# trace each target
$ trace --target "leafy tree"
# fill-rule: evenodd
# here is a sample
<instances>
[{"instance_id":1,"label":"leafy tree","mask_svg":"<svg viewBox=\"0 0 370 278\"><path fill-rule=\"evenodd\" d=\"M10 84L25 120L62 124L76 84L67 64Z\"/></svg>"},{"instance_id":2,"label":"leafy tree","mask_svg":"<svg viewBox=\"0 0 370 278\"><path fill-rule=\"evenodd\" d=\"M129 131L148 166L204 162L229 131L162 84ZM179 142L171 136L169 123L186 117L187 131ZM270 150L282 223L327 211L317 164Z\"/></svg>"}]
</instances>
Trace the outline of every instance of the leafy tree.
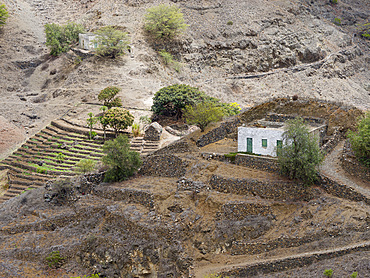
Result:
<instances>
[{"instance_id":1,"label":"leafy tree","mask_svg":"<svg viewBox=\"0 0 370 278\"><path fill-rule=\"evenodd\" d=\"M114 140L106 141L103 146L103 151L106 155L102 159L103 164L109 167L109 168L105 175L105 181L119 181L124 180L131 176L138 170L142 163L139 153L130 149L129 139L125 135L120 135Z\"/></svg>"},{"instance_id":2,"label":"leafy tree","mask_svg":"<svg viewBox=\"0 0 370 278\"><path fill-rule=\"evenodd\" d=\"M104 118L105 111L109 108L105 107L107 106L103 106L99 109L104 112L103 113L100 117L99 115L98 119L99 121L102 126L104 134L104 141L106 138L106 128L108 127L109 123L108 118Z\"/></svg>"},{"instance_id":3,"label":"leafy tree","mask_svg":"<svg viewBox=\"0 0 370 278\"><path fill-rule=\"evenodd\" d=\"M179 120L182 116L182 110L188 105L192 106L199 102L212 99L213 100L217 100L208 96L197 88L182 84L178 84L166 87L159 90L155 95L153 99L153 104L151 108L154 113L158 115L172 116L176 116Z\"/></svg>"},{"instance_id":4,"label":"leafy tree","mask_svg":"<svg viewBox=\"0 0 370 278\"><path fill-rule=\"evenodd\" d=\"M145 17L145 23L144 27L146 31L147 31L157 39L161 39L165 40L168 39L172 39L178 36L186 29L188 25L184 23L183 15L180 10L177 6L171 6L163 4L148 9Z\"/></svg>"},{"instance_id":5,"label":"leafy tree","mask_svg":"<svg viewBox=\"0 0 370 278\"><path fill-rule=\"evenodd\" d=\"M122 105L121 99L115 96L122 90L120 88L112 86L110 86L105 88L99 93L98 98L98 100L103 102L103 105L107 107L109 109L113 107L121 107Z\"/></svg>"},{"instance_id":6,"label":"leafy tree","mask_svg":"<svg viewBox=\"0 0 370 278\"><path fill-rule=\"evenodd\" d=\"M77 43L79 38L78 37L79 33L85 32L82 25L71 22L67 23L69 24L64 25L60 25L52 23L53 24L46 24L45 27L46 40L46 44L50 49L50 54L54 56L58 56L61 52L67 52L72 44Z\"/></svg>"},{"instance_id":7,"label":"leafy tree","mask_svg":"<svg viewBox=\"0 0 370 278\"><path fill-rule=\"evenodd\" d=\"M217 103L206 101L208 102L204 102L198 103L193 106L186 106L184 113L185 118L188 124L196 124L201 130L203 132L205 128L209 123L214 122L220 121L223 118L224 114L223 109L219 106L215 104Z\"/></svg>"},{"instance_id":8,"label":"leafy tree","mask_svg":"<svg viewBox=\"0 0 370 278\"><path fill-rule=\"evenodd\" d=\"M370 112L369 110L364 116L359 119L357 126L357 132L349 131L347 135L348 136L350 140L351 146L356 155L362 163L363 163L368 167L370 167Z\"/></svg>"},{"instance_id":9,"label":"leafy tree","mask_svg":"<svg viewBox=\"0 0 370 278\"><path fill-rule=\"evenodd\" d=\"M0 28L3 24L4 26L8 17L9 17L7 9L5 5L6 4L0 4Z\"/></svg>"},{"instance_id":10,"label":"leafy tree","mask_svg":"<svg viewBox=\"0 0 370 278\"><path fill-rule=\"evenodd\" d=\"M281 150L277 150L278 160L281 172L291 179L300 179L306 184L312 184L317 178L317 173L316 168L324 160L315 137L310 134L308 128L304 123L302 118L298 117L297 118L286 122L286 129L283 135L283 145Z\"/></svg>"},{"instance_id":11,"label":"leafy tree","mask_svg":"<svg viewBox=\"0 0 370 278\"><path fill-rule=\"evenodd\" d=\"M123 32L119 30L112 26L103 27L95 32L98 36L94 41L99 45L96 50L96 54L100 56L104 56L114 58L118 56L123 55L128 48L129 43L128 32Z\"/></svg>"},{"instance_id":12,"label":"leafy tree","mask_svg":"<svg viewBox=\"0 0 370 278\"><path fill-rule=\"evenodd\" d=\"M93 113L89 112L91 113L88 113L89 118L87 119L87 123L89 127L90 131L89 132L89 136L90 140L92 139L92 135L93 133L92 128L93 130L93 125L97 123L98 119L99 118L94 117Z\"/></svg>"},{"instance_id":13,"label":"leafy tree","mask_svg":"<svg viewBox=\"0 0 370 278\"><path fill-rule=\"evenodd\" d=\"M104 122L108 122L110 127L114 129L114 130L117 137L119 131L122 130L126 129L127 127L132 125L134 120L134 116L129 113L129 111L128 111L123 108L118 107L114 107L106 112L103 116L103 120Z\"/></svg>"}]
</instances>

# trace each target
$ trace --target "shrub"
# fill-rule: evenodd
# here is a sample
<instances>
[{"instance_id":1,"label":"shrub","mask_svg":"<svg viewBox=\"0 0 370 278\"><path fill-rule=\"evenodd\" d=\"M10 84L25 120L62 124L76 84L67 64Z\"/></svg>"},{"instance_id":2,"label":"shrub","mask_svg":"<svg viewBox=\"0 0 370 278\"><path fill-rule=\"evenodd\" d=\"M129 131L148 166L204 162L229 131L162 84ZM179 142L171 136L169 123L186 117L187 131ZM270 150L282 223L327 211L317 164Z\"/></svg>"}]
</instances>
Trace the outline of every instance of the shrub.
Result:
<instances>
[{"instance_id":1,"label":"shrub","mask_svg":"<svg viewBox=\"0 0 370 278\"><path fill-rule=\"evenodd\" d=\"M358 272L354 272L349 276L352 278L357 278L358 274Z\"/></svg>"},{"instance_id":2,"label":"shrub","mask_svg":"<svg viewBox=\"0 0 370 278\"><path fill-rule=\"evenodd\" d=\"M338 25L339 27L341 24L341 19L339 18L334 18L334 24Z\"/></svg>"},{"instance_id":3,"label":"shrub","mask_svg":"<svg viewBox=\"0 0 370 278\"><path fill-rule=\"evenodd\" d=\"M134 116L130 114L131 113L123 108L115 107L106 112L103 116L103 121L108 123L110 127L114 129L116 136L117 136L119 131L122 130L126 129L127 127L132 125L134 120Z\"/></svg>"},{"instance_id":4,"label":"shrub","mask_svg":"<svg viewBox=\"0 0 370 278\"><path fill-rule=\"evenodd\" d=\"M48 168L44 166L37 166L36 168L36 172L39 173L43 174L47 174L48 170Z\"/></svg>"},{"instance_id":5,"label":"shrub","mask_svg":"<svg viewBox=\"0 0 370 278\"><path fill-rule=\"evenodd\" d=\"M223 117L224 113L221 107L217 106L216 103L212 102L202 102L198 103L193 106L186 106L184 113L185 118L188 124L196 124L201 130L203 132L205 128L209 123L214 122L220 121Z\"/></svg>"},{"instance_id":6,"label":"shrub","mask_svg":"<svg viewBox=\"0 0 370 278\"><path fill-rule=\"evenodd\" d=\"M112 26L103 27L95 32L99 36L93 41L96 42L98 46L96 49L96 54L100 56L104 56L114 58L118 56L123 55L128 48L129 42L128 33L119 30Z\"/></svg>"},{"instance_id":7,"label":"shrub","mask_svg":"<svg viewBox=\"0 0 370 278\"><path fill-rule=\"evenodd\" d=\"M366 24L361 24L357 26L357 28L361 36L365 38L370 39L370 23L364 23Z\"/></svg>"},{"instance_id":8,"label":"shrub","mask_svg":"<svg viewBox=\"0 0 370 278\"><path fill-rule=\"evenodd\" d=\"M316 168L323 160L323 155L322 155L316 139L310 134L308 129L304 123L302 118L298 117L297 118L286 122L286 129L283 135L283 145L281 150L277 149L278 160L280 168L282 174L285 175L291 179L298 179L307 185L312 184L317 178L317 172Z\"/></svg>"},{"instance_id":9,"label":"shrub","mask_svg":"<svg viewBox=\"0 0 370 278\"><path fill-rule=\"evenodd\" d=\"M332 277L333 273L333 270L331 269L325 269L323 273L324 275L328 277Z\"/></svg>"},{"instance_id":10,"label":"shrub","mask_svg":"<svg viewBox=\"0 0 370 278\"><path fill-rule=\"evenodd\" d=\"M197 88L182 84L177 84L171 86L165 87L159 90L155 95L153 99L153 104L151 108L154 113L158 115L172 116L176 116L179 120L182 116L182 111L186 106L190 105L194 105L198 102L204 101L211 98Z\"/></svg>"},{"instance_id":11,"label":"shrub","mask_svg":"<svg viewBox=\"0 0 370 278\"><path fill-rule=\"evenodd\" d=\"M140 125L138 123L134 123L132 126L132 132L135 138L136 137L140 136Z\"/></svg>"},{"instance_id":12,"label":"shrub","mask_svg":"<svg viewBox=\"0 0 370 278\"><path fill-rule=\"evenodd\" d=\"M332 4L337 4L338 2L338 0L330 0Z\"/></svg>"},{"instance_id":13,"label":"shrub","mask_svg":"<svg viewBox=\"0 0 370 278\"><path fill-rule=\"evenodd\" d=\"M163 4L148 9L145 17L145 23L144 27L154 38L166 40L167 39L172 39L178 36L189 26L185 24L184 21L183 15L180 10L177 6L171 6Z\"/></svg>"},{"instance_id":14,"label":"shrub","mask_svg":"<svg viewBox=\"0 0 370 278\"><path fill-rule=\"evenodd\" d=\"M138 170L142 163L139 153L135 151L130 150L129 139L125 135L120 135L115 139L111 141L106 141L103 146L103 151L105 155L102 159L103 164L109 167L109 168L105 175L105 181L121 181L126 179L134 174Z\"/></svg>"},{"instance_id":15,"label":"shrub","mask_svg":"<svg viewBox=\"0 0 370 278\"><path fill-rule=\"evenodd\" d=\"M161 57L162 57L164 62L166 65L170 65L173 61L173 57L172 54L171 54L164 50L160 50L159 53Z\"/></svg>"},{"instance_id":16,"label":"shrub","mask_svg":"<svg viewBox=\"0 0 370 278\"><path fill-rule=\"evenodd\" d=\"M80 174L84 174L90 172L91 172L95 169L96 163L96 161L89 159L81 159L76 165L76 169L75 171Z\"/></svg>"},{"instance_id":17,"label":"shrub","mask_svg":"<svg viewBox=\"0 0 370 278\"><path fill-rule=\"evenodd\" d=\"M49 256L46 257L46 261L48 262L49 267L54 268L60 268L64 262L64 258L60 256L60 252L58 251L52 251Z\"/></svg>"},{"instance_id":18,"label":"shrub","mask_svg":"<svg viewBox=\"0 0 370 278\"><path fill-rule=\"evenodd\" d=\"M228 25L230 26L233 25L233 21L228 21L227 24Z\"/></svg>"},{"instance_id":19,"label":"shrub","mask_svg":"<svg viewBox=\"0 0 370 278\"><path fill-rule=\"evenodd\" d=\"M357 125L357 130L356 132L350 131L348 131L347 136L350 140L351 146L356 155L362 163L368 167L370 167L370 112L367 112L363 117L359 118Z\"/></svg>"},{"instance_id":20,"label":"shrub","mask_svg":"<svg viewBox=\"0 0 370 278\"><path fill-rule=\"evenodd\" d=\"M0 27L4 25L5 25L6 21L9 16L7 9L5 5L6 4L0 4Z\"/></svg>"},{"instance_id":21,"label":"shrub","mask_svg":"<svg viewBox=\"0 0 370 278\"><path fill-rule=\"evenodd\" d=\"M113 107L121 107L122 105L121 99L115 96L122 90L120 88L113 86L109 86L100 91L99 95L98 96L98 100L103 102L103 105L109 109ZM104 109L103 113L105 111Z\"/></svg>"},{"instance_id":22,"label":"shrub","mask_svg":"<svg viewBox=\"0 0 370 278\"><path fill-rule=\"evenodd\" d=\"M66 25L60 25L52 23L53 24L46 24L45 27L46 40L46 44L50 49L50 54L54 56L58 56L61 52L67 52L70 48L71 45L78 42L78 34L84 32L84 29L82 25L70 22Z\"/></svg>"},{"instance_id":23,"label":"shrub","mask_svg":"<svg viewBox=\"0 0 370 278\"><path fill-rule=\"evenodd\" d=\"M60 152L60 153L57 154L56 159L58 163L62 163L65 159L65 155L64 154Z\"/></svg>"}]
</instances>

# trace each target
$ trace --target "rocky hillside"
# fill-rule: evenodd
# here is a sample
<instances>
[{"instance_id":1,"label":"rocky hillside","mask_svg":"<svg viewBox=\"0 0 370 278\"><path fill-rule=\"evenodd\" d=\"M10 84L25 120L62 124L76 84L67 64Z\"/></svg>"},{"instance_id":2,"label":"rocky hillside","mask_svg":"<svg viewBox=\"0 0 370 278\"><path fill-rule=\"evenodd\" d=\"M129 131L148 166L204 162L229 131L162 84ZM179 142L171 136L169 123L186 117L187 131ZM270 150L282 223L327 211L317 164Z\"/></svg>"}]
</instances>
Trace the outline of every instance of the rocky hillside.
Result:
<instances>
[{"instance_id":1,"label":"rocky hillside","mask_svg":"<svg viewBox=\"0 0 370 278\"><path fill-rule=\"evenodd\" d=\"M169 4L175 4L181 7L189 27L182 38L170 45L158 45L148 40L143 31L143 15L147 8L159 4L158 0L128 0L124 1L104 0L57 1L53 0L5 0L11 16L0 34L0 99L3 104L0 108L1 115L32 134L79 102L96 102L98 92L109 84L122 87L121 97L125 107L149 109L154 93L161 87L175 83L185 83L199 87L207 93L226 101L238 102L244 108L277 96L298 95L338 101L369 110L369 42L357 35L356 25L369 21L369 6L366 1L341 0L334 6L326 0L310 1L305 0L283 1L253 0L249 1L227 0L207 0L160 1ZM56 59L48 57L43 30L44 23L66 23L69 19L83 24L89 32L105 25L116 25L128 31L131 39L132 54L115 60L104 60L93 57L81 61L72 51ZM155 51L164 47L183 65L179 73L165 66ZM334 18L341 18L341 27L334 24Z\"/></svg>"}]
</instances>

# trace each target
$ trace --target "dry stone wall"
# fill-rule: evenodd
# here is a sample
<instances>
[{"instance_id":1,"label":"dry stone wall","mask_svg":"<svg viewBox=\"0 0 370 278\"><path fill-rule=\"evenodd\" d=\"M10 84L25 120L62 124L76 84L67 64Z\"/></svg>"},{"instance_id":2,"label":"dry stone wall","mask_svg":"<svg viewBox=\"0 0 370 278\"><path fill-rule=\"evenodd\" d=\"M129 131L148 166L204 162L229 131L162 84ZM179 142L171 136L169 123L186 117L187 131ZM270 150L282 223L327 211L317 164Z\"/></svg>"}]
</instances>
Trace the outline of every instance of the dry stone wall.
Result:
<instances>
[{"instance_id":1,"label":"dry stone wall","mask_svg":"<svg viewBox=\"0 0 370 278\"><path fill-rule=\"evenodd\" d=\"M142 166L140 170L140 174L145 175L151 176L170 177L180 177L185 175L187 163L183 161L178 157L173 155L153 155L147 157Z\"/></svg>"},{"instance_id":2,"label":"dry stone wall","mask_svg":"<svg viewBox=\"0 0 370 278\"><path fill-rule=\"evenodd\" d=\"M228 121L223 123L218 127L210 131L202 136L197 140L196 145L199 147L203 147L207 145L218 141L226 137L226 135L230 134L231 133L236 132L237 128L240 124L240 122L239 118L237 118L230 121Z\"/></svg>"}]
</instances>

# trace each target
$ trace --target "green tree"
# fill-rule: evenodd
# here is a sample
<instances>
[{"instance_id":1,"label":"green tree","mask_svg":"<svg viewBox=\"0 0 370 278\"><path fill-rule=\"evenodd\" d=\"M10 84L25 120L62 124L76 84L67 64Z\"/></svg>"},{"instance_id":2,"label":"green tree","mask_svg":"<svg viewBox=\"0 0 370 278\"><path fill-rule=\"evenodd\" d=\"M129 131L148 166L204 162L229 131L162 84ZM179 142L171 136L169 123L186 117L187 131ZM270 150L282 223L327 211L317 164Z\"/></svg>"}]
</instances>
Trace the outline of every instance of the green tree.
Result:
<instances>
[{"instance_id":1,"label":"green tree","mask_svg":"<svg viewBox=\"0 0 370 278\"><path fill-rule=\"evenodd\" d=\"M6 4L0 4L0 28L3 24L4 26L8 17L9 17L7 9L5 5Z\"/></svg>"},{"instance_id":2,"label":"green tree","mask_svg":"<svg viewBox=\"0 0 370 278\"><path fill-rule=\"evenodd\" d=\"M93 131L92 132L93 126L93 125L97 123L98 119L95 117L94 117L93 113L89 112L91 113L88 113L89 118L87 119L87 123L89 127L90 131L89 132L89 136L90 140L92 139Z\"/></svg>"},{"instance_id":3,"label":"green tree","mask_svg":"<svg viewBox=\"0 0 370 278\"><path fill-rule=\"evenodd\" d=\"M104 137L104 141L106 138L106 128L108 127L109 123L108 118L104 118L104 115L106 111L108 108L105 106L103 106L99 109L101 110L103 114L102 115L98 117L98 119L103 129Z\"/></svg>"},{"instance_id":4,"label":"green tree","mask_svg":"<svg viewBox=\"0 0 370 278\"><path fill-rule=\"evenodd\" d=\"M60 25L52 23L53 24L46 24L45 27L46 40L46 44L50 49L50 54L54 56L58 56L61 52L67 52L72 44L77 43L79 38L79 33L83 33L84 29L82 25L71 22L67 23L69 24L64 25Z\"/></svg>"},{"instance_id":5,"label":"green tree","mask_svg":"<svg viewBox=\"0 0 370 278\"><path fill-rule=\"evenodd\" d=\"M188 105L192 106L199 102L212 99L213 100L217 100L208 96L197 88L182 84L176 84L160 89L155 95L153 99L153 104L151 108L155 115L175 116L179 120L182 116L182 110Z\"/></svg>"},{"instance_id":6,"label":"green tree","mask_svg":"<svg viewBox=\"0 0 370 278\"><path fill-rule=\"evenodd\" d=\"M350 140L351 146L351 147L360 161L368 167L370 167L370 111L368 111L364 116L360 118L357 124L357 130L356 132L350 131L348 131L347 135Z\"/></svg>"},{"instance_id":7,"label":"green tree","mask_svg":"<svg viewBox=\"0 0 370 278\"><path fill-rule=\"evenodd\" d=\"M316 139L309 131L302 118L298 117L294 119L286 122L286 129L283 135L283 145L281 150L277 150L278 160L281 172L291 179L299 179L308 185L313 183L317 178L317 172L316 168L322 163L324 157L322 155Z\"/></svg>"},{"instance_id":8,"label":"green tree","mask_svg":"<svg viewBox=\"0 0 370 278\"><path fill-rule=\"evenodd\" d=\"M134 120L134 116L130 114L131 113L123 108L118 107L114 107L106 112L103 116L103 121L104 121L108 122L110 127L114 129L117 138L117 136L119 131L122 130L126 129L127 127L132 125Z\"/></svg>"},{"instance_id":9,"label":"green tree","mask_svg":"<svg viewBox=\"0 0 370 278\"><path fill-rule=\"evenodd\" d=\"M172 39L180 35L186 29L188 25L184 23L184 19L179 7L175 6L171 6L163 4L147 9L147 13L145 15L145 23L144 27L154 38L166 40L167 39Z\"/></svg>"},{"instance_id":10,"label":"green tree","mask_svg":"<svg viewBox=\"0 0 370 278\"><path fill-rule=\"evenodd\" d=\"M103 102L103 105L107 107L109 109L113 107L121 107L122 105L121 99L115 96L122 90L119 88L114 86L110 86L108 87L107 87L102 90L101 91L98 96L98 100Z\"/></svg>"},{"instance_id":11,"label":"green tree","mask_svg":"<svg viewBox=\"0 0 370 278\"><path fill-rule=\"evenodd\" d=\"M105 154L102 159L103 164L109 167L109 168L105 175L105 181L121 181L126 179L134 174L138 170L142 163L139 153L130 149L129 139L125 135L120 135L115 139L110 141L106 141L103 146L103 151Z\"/></svg>"},{"instance_id":12,"label":"green tree","mask_svg":"<svg viewBox=\"0 0 370 278\"><path fill-rule=\"evenodd\" d=\"M205 102L198 103L193 106L186 106L184 112L184 116L188 124L196 124L201 130L203 132L205 128L209 123L214 122L220 121L224 116L224 112L222 108L213 102L206 101Z\"/></svg>"},{"instance_id":13,"label":"green tree","mask_svg":"<svg viewBox=\"0 0 370 278\"><path fill-rule=\"evenodd\" d=\"M98 36L94 41L98 44L96 51L96 55L114 58L118 56L123 55L128 48L129 43L128 32L123 32L119 30L112 26L103 27L95 32Z\"/></svg>"}]
</instances>

